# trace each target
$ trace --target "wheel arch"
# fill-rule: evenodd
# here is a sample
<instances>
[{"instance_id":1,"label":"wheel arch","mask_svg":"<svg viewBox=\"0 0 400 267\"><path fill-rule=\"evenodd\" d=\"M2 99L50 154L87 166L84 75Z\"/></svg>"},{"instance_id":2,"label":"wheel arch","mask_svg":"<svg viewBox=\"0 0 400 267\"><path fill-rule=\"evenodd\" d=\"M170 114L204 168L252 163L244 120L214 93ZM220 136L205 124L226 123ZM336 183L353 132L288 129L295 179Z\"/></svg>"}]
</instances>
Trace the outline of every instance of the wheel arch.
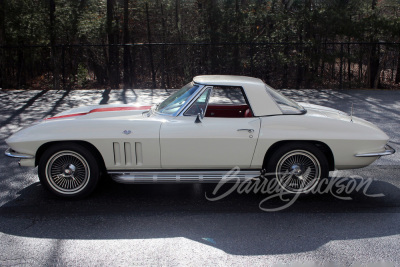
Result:
<instances>
[{"instance_id":1,"label":"wheel arch","mask_svg":"<svg viewBox=\"0 0 400 267\"><path fill-rule=\"evenodd\" d=\"M291 143L295 143L300 145L303 144L311 144L315 146L325 155L328 162L329 167L329 171L331 171L335 169L335 165L334 156L332 152L332 151L328 145L320 141L308 140L286 140L282 141L279 141L270 146L267 151L264 157L263 164L263 168L277 149L282 146Z\"/></svg>"},{"instance_id":2,"label":"wheel arch","mask_svg":"<svg viewBox=\"0 0 400 267\"><path fill-rule=\"evenodd\" d=\"M70 140L66 141L58 141L48 142L44 144L41 145L38 149L35 156L35 166L38 166L40 159L45 151L52 146L59 144L67 144L69 143L78 144L86 148L92 152L93 152L93 156L95 157L101 168L101 171L105 171L106 169L104 160L101 154L97 148L92 144L90 142L84 141L73 140Z\"/></svg>"}]
</instances>

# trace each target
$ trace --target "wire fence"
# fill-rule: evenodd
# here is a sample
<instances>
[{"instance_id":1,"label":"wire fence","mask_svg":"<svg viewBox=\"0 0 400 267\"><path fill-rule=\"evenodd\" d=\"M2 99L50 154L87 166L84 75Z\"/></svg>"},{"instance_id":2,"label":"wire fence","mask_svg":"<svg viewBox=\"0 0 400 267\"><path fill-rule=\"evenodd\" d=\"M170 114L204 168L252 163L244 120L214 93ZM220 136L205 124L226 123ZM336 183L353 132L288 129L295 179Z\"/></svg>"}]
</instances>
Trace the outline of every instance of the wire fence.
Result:
<instances>
[{"instance_id":1,"label":"wire fence","mask_svg":"<svg viewBox=\"0 0 400 267\"><path fill-rule=\"evenodd\" d=\"M40 45L18 46L0 46L0 88L53 89L108 88L176 88L189 81L193 76L205 74L219 74L242 75L257 77L277 88L398 88L400 81L400 43L221 43L137 43L112 45L104 44L78 44L72 45L62 44L54 46Z\"/></svg>"}]
</instances>

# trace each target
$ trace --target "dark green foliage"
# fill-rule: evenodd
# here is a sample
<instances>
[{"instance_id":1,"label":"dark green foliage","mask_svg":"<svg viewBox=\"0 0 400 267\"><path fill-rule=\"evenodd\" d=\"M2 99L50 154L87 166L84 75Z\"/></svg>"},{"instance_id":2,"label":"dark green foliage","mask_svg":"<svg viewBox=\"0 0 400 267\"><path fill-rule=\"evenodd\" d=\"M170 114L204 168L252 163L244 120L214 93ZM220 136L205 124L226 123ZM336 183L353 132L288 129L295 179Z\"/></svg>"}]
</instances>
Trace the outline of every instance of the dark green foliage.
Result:
<instances>
[{"instance_id":1,"label":"dark green foliage","mask_svg":"<svg viewBox=\"0 0 400 267\"><path fill-rule=\"evenodd\" d=\"M400 81L399 45L389 45L381 43L396 43L400 41L400 0L153 0L0 0L0 87L7 88L54 87L58 88L111 86L116 89L122 80L124 87L176 87L197 74L237 74L257 76L278 87L393 87ZM207 43L203 45L130 45L150 42L155 43ZM87 76L82 83L82 69L87 70ZM94 46L80 46L80 44L97 44Z\"/></svg>"}]
</instances>

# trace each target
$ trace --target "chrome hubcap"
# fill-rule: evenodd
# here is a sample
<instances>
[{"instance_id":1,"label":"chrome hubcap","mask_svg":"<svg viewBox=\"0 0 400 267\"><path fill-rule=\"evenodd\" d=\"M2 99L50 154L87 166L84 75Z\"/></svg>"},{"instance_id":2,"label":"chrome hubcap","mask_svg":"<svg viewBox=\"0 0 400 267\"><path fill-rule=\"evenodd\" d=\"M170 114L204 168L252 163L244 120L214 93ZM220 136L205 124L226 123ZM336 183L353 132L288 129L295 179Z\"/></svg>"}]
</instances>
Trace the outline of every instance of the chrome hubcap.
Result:
<instances>
[{"instance_id":1,"label":"chrome hubcap","mask_svg":"<svg viewBox=\"0 0 400 267\"><path fill-rule=\"evenodd\" d=\"M58 192L65 194L70 194L77 193L83 189L87 184L89 180L90 174L89 166L86 160L79 154L73 151L60 151L52 156L48 161L46 167L46 177L51 187Z\"/></svg>"},{"instance_id":2,"label":"chrome hubcap","mask_svg":"<svg viewBox=\"0 0 400 267\"><path fill-rule=\"evenodd\" d=\"M321 172L321 168L318 159L311 153L307 151L303 150L295 150L287 153L280 159L277 165L276 170L276 177L279 183L283 189L289 192L296 193L302 193L310 191L317 183L320 178Z\"/></svg>"},{"instance_id":3,"label":"chrome hubcap","mask_svg":"<svg viewBox=\"0 0 400 267\"><path fill-rule=\"evenodd\" d=\"M74 172L75 172L76 168L73 164L69 164L69 166L64 170L64 174L67 176L73 176Z\"/></svg>"},{"instance_id":4,"label":"chrome hubcap","mask_svg":"<svg viewBox=\"0 0 400 267\"><path fill-rule=\"evenodd\" d=\"M303 172L302 168L298 165L297 164L293 164L290 168L292 173L297 176L300 176Z\"/></svg>"}]
</instances>

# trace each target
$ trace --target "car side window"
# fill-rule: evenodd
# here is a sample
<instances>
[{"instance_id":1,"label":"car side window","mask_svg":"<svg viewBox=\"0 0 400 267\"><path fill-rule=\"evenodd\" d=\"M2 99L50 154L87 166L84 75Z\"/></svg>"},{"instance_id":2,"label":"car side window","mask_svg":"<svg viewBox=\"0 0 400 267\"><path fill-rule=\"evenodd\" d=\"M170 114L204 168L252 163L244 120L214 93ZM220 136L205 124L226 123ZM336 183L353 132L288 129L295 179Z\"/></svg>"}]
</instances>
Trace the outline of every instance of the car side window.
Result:
<instances>
[{"instance_id":1,"label":"car side window","mask_svg":"<svg viewBox=\"0 0 400 267\"><path fill-rule=\"evenodd\" d=\"M205 115L205 117L233 118L249 117L253 117L253 114L245 96L244 91L242 87L222 86L218 87L214 87L211 94Z\"/></svg>"},{"instance_id":2,"label":"car side window","mask_svg":"<svg viewBox=\"0 0 400 267\"><path fill-rule=\"evenodd\" d=\"M191 116L196 115L199 113L204 113L206 110L208 101L210 96L211 90L211 88L207 88L202 94L191 106L184 114L186 116Z\"/></svg>"},{"instance_id":3,"label":"car side window","mask_svg":"<svg viewBox=\"0 0 400 267\"><path fill-rule=\"evenodd\" d=\"M241 87L214 87L212 93L210 97L209 104L212 105L245 105L247 104Z\"/></svg>"}]
</instances>

